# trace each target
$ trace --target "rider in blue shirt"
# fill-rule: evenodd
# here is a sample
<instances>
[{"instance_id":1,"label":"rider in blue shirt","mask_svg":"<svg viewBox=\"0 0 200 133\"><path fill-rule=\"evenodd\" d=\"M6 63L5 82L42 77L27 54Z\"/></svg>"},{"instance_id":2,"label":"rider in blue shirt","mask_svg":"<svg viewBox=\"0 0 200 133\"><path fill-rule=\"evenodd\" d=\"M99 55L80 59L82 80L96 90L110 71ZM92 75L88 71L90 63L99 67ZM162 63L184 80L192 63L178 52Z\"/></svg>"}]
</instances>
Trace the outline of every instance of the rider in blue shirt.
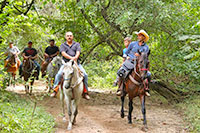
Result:
<instances>
[{"instance_id":1,"label":"rider in blue shirt","mask_svg":"<svg viewBox=\"0 0 200 133\"><path fill-rule=\"evenodd\" d=\"M139 52L140 53L145 52L149 54L150 53L148 45L146 43L149 39L149 37L147 33L143 30L138 31L140 32L136 32L138 40L139 41L131 42L128 47L128 48L123 56L124 58L125 56L126 60L134 61L132 60L136 59L137 56L140 56ZM122 95L122 91L121 89L123 88L119 88L117 92L117 95L120 96ZM123 69L120 68L118 72L118 75L121 76L120 74L122 73L119 71ZM150 73L149 71L147 75L150 77L151 74ZM150 95L147 91L146 94L147 96L151 96ZM126 73L128 73L127 71Z\"/></svg>"}]
</instances>

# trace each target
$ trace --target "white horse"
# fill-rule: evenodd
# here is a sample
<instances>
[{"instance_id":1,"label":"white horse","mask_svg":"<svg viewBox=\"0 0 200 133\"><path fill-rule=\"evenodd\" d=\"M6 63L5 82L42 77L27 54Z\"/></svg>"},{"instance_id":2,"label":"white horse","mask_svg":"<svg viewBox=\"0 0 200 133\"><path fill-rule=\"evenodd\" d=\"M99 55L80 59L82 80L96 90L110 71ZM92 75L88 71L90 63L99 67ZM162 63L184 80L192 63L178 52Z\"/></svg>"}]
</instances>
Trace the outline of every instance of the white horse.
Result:
<instances>
[{"instance_id":1,"label":"white horse","mask_svg":"<svg viewBox=\"0 0 200 133\"><path fill-rule=\"evenodd\" d=\"M47 68L46 72L47 70L47 85L48 83L47 89L49 92L52 88L52 82L54 81L55 77L59 70L62 64L62 60L61 57L57 56L55 57L54 57L52 61L48 64Z\"/></svg>"},{"instance_id":2,"label":"white horse","mask_svg":"<svg viewBox=\"0 0 200 133\"><path fill-rule=\"evenodd\" d=\"M72 128L72 123L73 125L76 121L76 117L78 113L78 106L82 95L83 89L83 75L79 69L77 63L71 60L67 63L64 63L63 74L63 83L61 83L61 85L59 89L60 93L60 98L62 105L63 112L64 116L63 119L65 122L65 116L64 103L64 99L65 101L67 106L67 110L69 118L68 128L66 129L71 130Z\"/></svg>"}]
</instances>

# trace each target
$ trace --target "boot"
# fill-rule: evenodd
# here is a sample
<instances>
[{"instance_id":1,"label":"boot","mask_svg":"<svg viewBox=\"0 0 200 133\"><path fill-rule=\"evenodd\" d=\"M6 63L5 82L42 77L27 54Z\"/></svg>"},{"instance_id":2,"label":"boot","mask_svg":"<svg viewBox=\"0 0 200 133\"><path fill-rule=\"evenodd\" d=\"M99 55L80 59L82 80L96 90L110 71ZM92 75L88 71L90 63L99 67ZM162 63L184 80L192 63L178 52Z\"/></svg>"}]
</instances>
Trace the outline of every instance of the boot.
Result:
<instances>
[{"instance_id":1,"label":"boot","mask_svg":"<svg viewBox=\"0 0 200 133\"><path fill-rule=\"evenodd\" d=\"M86 93L84 93L83 96L83 98L87 99L85 100L90 100L90 96Z\"/></svg>"}]
</instances>

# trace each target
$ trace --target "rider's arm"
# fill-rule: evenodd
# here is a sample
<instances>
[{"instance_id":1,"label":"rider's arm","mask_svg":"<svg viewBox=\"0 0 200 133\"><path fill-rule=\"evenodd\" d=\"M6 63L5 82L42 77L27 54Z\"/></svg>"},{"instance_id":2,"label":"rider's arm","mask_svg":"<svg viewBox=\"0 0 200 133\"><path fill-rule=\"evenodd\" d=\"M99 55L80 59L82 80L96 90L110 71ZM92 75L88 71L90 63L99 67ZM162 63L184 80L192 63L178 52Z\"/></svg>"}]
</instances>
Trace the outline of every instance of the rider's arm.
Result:
<instances>
[{"instance_id":1,"label":"rider's arm","mask_svg":"<svg viewBox=\"0 0 200 133\"><path fill-rule=\"evenodd\" d=\"M77 61L80 55L80 51L77 51L75 57L76 61Z\"/></svg>"},{"instance_id":2,"label":"rider's arm","mask_svg":"<svg viewBox=\"0 0 200 133\"><path fill-rule=\"evenodd\" d=\"M46 53L44 53L45 58L48 58L50 56Z\"/></svg>"},{"instance_id":3,"label":"rider's arm","mask_svg":"<svg viewBox=\"0 0 200 133\"><path fill-rule=\"evenodd\" d=\"M48 58L49 57L48 50L48 46L45 50L44 56L46 57L44 58Z\"/></svg>"},{"instance_id":4,"label":"rider's arm","mask_svg":"<svg viewBox=\"0 0 200 133\"><path fill-rule=\"evenodd\" d=\"M57 56L59 53L59 51L54 54L49 57L52 57Z\"/></svg>"},{"instance_id":5,"label":"rider's arm","mask_svg":"<svg viewBox=\"0 0 200 133\"><path fill-rule=\"evenodd\" d=\"M62 53L61 51L62 57L63 55L66 59L70 59L70 60L75 58L69 55L64 51Z\"/></svg>"},{"instance_id":6,"label":"rider's arm","mask_svg":"<svg viewBox=\"0 0 200 133\"><path fill-rule=\"evenodd\" d=\"M34 56L29 58L33 59L36 59L37 58L37 54Z\"/></svg>"},{"instance_id":7,"label":"rider's arm","mask_svg":"<svg viewBox=\"0 0 200 133\"><path fill-rule=\"evenodd\" d=\"M25 53L22 53L22 55L24 59L28 59L29 56L25 56Z\"/></svg>"},{"instance_id":8,"label":"rider's arm","mask_svg":"<svg viewBox=\"0 0 200 133\"><path fill-rule=\"evenodd\" d=\"M80 55L81 49L80 44L78 42L77 45L76 50L75 61L77 61Z\"/></svg>"},{"instance_id":9,"label":"rider's arm","mask_svg":"<svg viewBox=\"0 0 200 133\"><path fill-rule=\"evenodd\" d=\"M20 53L20 50L16 47L17 53L16 51L16 55L17 57Z\"/></svg>"}]
</instances>

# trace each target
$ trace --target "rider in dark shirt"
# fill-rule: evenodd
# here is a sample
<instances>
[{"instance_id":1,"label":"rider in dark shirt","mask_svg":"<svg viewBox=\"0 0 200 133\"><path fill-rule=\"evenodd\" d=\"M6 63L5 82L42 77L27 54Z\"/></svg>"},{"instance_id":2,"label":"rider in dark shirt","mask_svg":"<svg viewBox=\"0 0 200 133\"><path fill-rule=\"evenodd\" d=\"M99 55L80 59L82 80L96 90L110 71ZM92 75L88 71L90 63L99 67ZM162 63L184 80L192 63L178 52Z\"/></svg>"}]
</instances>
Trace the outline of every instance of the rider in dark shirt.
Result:
<instances>
[{"instance_id":1,"label":"rider in dark shirt","mask_svg":"<svg viewBox=\"0 0 200 133\"><path fill-rule=\"evenodd\" d=\"M54 57L58 55L59 53L59 49L55 44L55 39L54 41L53 39L49 41L50 45L51 46L49 46L45 49L44 58L45 56L45 61L43 62L41 67L42 77L45 76L46 72L46 69L48 65Z\"/></svg>"},{"instance_id":2,"label":"rider in dark shirt","mask_svg":"<svg viewBox=\"0 0 200 133\"><path fill-rule=\"evenodd\" d=\"M28 43L28 47L23 50L22 55L24 59L26 59L31 58L29 59L33 60L34 64L35 64L38 75L39 77L40 66L35 59L37 58L37 50L34 48L32 48L32 43L30 40ZM20 66L19 73L20 76L22 76L22 69L23 61ZM36 77L37 80L40 78Z\"/></svg>"}]
</instances>

